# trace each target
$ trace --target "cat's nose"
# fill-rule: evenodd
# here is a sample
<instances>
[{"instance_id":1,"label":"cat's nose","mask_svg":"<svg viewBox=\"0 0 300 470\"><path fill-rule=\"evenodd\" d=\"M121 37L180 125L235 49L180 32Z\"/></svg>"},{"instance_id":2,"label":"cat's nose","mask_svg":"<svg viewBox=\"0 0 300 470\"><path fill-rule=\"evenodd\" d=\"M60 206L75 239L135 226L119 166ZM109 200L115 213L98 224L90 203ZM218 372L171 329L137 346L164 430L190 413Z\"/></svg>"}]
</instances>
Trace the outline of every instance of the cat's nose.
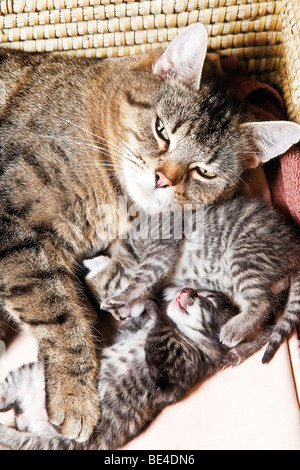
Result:
<instances>
[{"instance_id":1,"label":"cat's nose","mask_svg":"<svg viewBox=\"0 0 300 470\"><path fill-rule=\"evenodd\" d=\"M160 188L164 188L169 186L173 186L173 182L161 171L156 170L158 171L155 172L156 180L156 184L155 188L157 189Z\"/></svg>"}]
</instances>

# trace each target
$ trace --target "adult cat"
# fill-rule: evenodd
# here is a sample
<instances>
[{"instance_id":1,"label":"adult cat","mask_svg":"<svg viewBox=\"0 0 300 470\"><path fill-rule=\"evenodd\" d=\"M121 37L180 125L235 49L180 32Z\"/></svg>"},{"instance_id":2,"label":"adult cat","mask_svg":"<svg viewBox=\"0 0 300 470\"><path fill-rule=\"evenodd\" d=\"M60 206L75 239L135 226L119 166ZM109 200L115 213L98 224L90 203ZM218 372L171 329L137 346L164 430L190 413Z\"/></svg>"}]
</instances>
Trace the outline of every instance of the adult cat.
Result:
<instances>
[{"instance_id":1,"label":"adult cat","mask_svg":"<svg viewBox=\"0 0 300 470\"><path fill-rule=\"evenodd\" d=\"M21 53L0 48L0 80L1 88L0 127L0 309L15 319L28 325L37 341L44 362L48 413L51 421L66 436L83 442L90 436L99 416L96 386L97 364L91 324L79 296L75 267L86 257L106 248L111 239L128 230L131 218L127 213L119 215L117 230L115 219L120 196L128 197L129 206L134 201L143 211L166 210L172 204L179 207L186 203L206 203L230 197L240 185L245 171L283 152L299 139L299 127L295 124L282 122L253 124L233 98L223 77L219 77L209 59L204 63L207 47L207 37L205 27L199 24L189 27L170 44L169 48L158 56L156 51L138 57L103 61Z\"/></svg>"}]
</instances>

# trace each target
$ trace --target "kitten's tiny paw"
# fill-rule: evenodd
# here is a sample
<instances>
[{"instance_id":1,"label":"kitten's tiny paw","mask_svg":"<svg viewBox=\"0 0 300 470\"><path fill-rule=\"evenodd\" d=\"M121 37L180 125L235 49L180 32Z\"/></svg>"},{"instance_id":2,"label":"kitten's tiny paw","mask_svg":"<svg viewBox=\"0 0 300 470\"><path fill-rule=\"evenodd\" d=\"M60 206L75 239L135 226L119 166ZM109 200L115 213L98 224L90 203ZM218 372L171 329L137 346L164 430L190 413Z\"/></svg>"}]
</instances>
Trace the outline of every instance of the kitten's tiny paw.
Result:
<instances>
[{"instance_id":1,"label":"kitten's tiny paw","mask_svg":"<svg viewBox=\"0 0 300 470\"><path fill-rule=\"evenodd\" d=\"M101 306L102 309L119 309L123 307L128 307L132 304L140 299L140 295L138 295L133 291L131 291L127 293L126 292L122 293L119 295L102 301Z\"/></svg>"},{"instance_id":2,"label":"kitten's tiny paw","mask_svg":"<svg viewBox=\"0 0 300 470\"><path fill-rule=\"evenodd\" d=\"M118 295L108 299L105 299L101 304L101 308L105 310L106 309L119 309L123 307L128 307L141 299L145 298L146 293L143 285L139 285L135 287L131 287L125 290Z\"/></svg>"},{"instance_id":3,"label":"kitten's tiny paw","mask_svg":"<svg viewBox=\"0 0 300 470\"><path fill-rule=\"evenodd\" d=\"M111 309L100 307L102 308L110 313L117 321L121 321L127 318L128 314L127 316L123 314L117 309Z\"/></svg>"},{"instance_id":4,"label":"kitten's tiny paw","mask_svg":"<svg viewBox=\"0 0 300 470\"><path fill-rule=\"evenodd\" d=\"M225 356L221 362L220 367L224 369L231 367L237 366L240 362L240 357L236 349L234 347L233 349L228 351L228 352Z\"/></svg>"},{"instance_id":5,"label":"kitten's tiny paw","mask_svg":"<svg viewBox=\"0 0 300 470\"><path fill-rule=\"evenodd\" d=\"M124 307L126 304L126 299L124 300L122 296L123 295L119 296L118 296L104 300L101 304L101 309L105 310L114 309L118 309Z\"/></svg>"},{"instance_id":6,"label":"kitten's tiny paw","mask_svg":"<svg viewBox=\"0 0 300 470\"><path fill-rule=\"evenodd\" d=\"M114 309L115 308L106 308L113 316L115 319L120 321L130 317L134 317L135 318L139 316L144 311L145 307L145 305L143 301L139 302L134 302L133 304ZM105 309L104 308L101 303L101 308Z\"/></svg>"},{"instance_id":7,"label":"kitten's tiny paw","mask_svg":"<svg viewBox=\"0 0 300 470\"><path fill-rule=\"evenodd\" d=\"M113 316L115 319L120 321L125 320L125 319L130 317L131 315L131 308L126 306L116 309L110 308L109 311Z\"/></svg>"},{"instance_id":8,"label":"kitten's tiny paw","mask_svg":"<svg viewBox=\"0 0 300 470\"><path fill-rule=\"evenodd\" d=\"M222 328L220 334L219 338L221 343L223 343L226 347L230 348L234 348L238 344L245 339L246 335L244 331L243 324L243 319L238 315L225 324Z\"/></svg>"}]
</instances>

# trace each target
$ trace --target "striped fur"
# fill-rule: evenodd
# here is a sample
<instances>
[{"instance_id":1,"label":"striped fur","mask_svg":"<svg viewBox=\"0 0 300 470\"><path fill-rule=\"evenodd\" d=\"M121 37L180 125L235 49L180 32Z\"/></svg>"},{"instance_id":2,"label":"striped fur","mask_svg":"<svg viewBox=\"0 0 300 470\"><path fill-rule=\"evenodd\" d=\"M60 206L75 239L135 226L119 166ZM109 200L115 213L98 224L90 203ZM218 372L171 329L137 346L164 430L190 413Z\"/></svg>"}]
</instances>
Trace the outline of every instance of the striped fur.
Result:
<instances>
[{"instance_id":1,"label":"striped fur","mask_svg":"<svg viewBox=\"0 0 300 470\"><path fill-rule=\"evenodd\" d=\"M1 48L0 53L0 80L6 98L0 106L0 304L6 315L29 326L38 343L45 365L48 413L51 419L64 435L83 441L90 435L99 415L96 387L96 353L92 335L93 319L88 317L82 303L76 273L84 258L105 249L113 239L128 231L132 220L128 214L119 213L119 197L126 198L129 206L136 200L139 207L149 212L155 206L181 205L187 202L206 201L229 197L240 185L240 177L249 167L249 149L252 145L252 133L240 129L240 124L248 120L240 104L234 100L209 59L205 63L202 76L203 89L194 90L174 77L163 79L151 69L159 50L138 57L104 61L22 53ZM208 156L218 150L220 163L231 176L219 179L218 184L189 178L189 165L195 161L204 145ZM158 112L167 127L175 132L173 150L166 153L155 129ZM156 190L155 173L158 169L174 175L174 187ZM230 166L227 162L228 148L233 156ZM225 138L220 143L221 128ZM199 116L204 116L204 127ZM187 153L187 146L193 150Z\"/></svg>"},{"instance_id":2,"label":"striped fur","mask_svg":"<svg viewBox=\"0 0 300 470\"><path fill-rule=\"evenodd\" d=\"M0 443L14 449L36 450L41 449L67 450L96 449L117 449L141 432L164 407L179 400L200 380L213 373L227 357L227 349L218 340L218 332L223 324L237 312L224 294L206 291L188 293L187 303L185 312L179 310L175 296L172 301L159 308L152 300L147 302L147 311L137 319L129 319L120 328L111 346L103 349L98 380L98 391L102 415L90 440L85 444L70 441L59 435L49 423L45 409L44 375L42 365L38 363L24 366L20 369L11 373L0 386L0 409L5 410L13 408L17 410L17 430L0 425Z\"/></svg>"},{"instance_id":3,"label":"striped fur","mask_svg":"<svg viewBox=\"0 0 300 470\"><path fill-rule=\"evenodd\" d=\"M189 27L171 43L167 51L152 51L139 57L101 60L62 57L55 55L31 54L0 48L0 80L4 98L0 105L0 303L7 315L29 326L37 341L44 360L48 410L50 418L65 436L83 441L89 437L99 415L96 387L97 359L92 333L93 322L83 306L77 280L77 268L85 258L105 249L112 240L128 232L134 217L119 211L120 197L125 198L129 208L134 204L147 213L187 204L210 203L230 198L241 187L249 169L281 153L299 139L299 126L292 123L248 123L252 119L233 96L224 76L220 74L211 57L206 56L206 28L198 24ZM158 185L157 176L162 174L168 185ZM213 179L203 176L203 171L215 174Z\"/></svg>"},{"instance_id":4,"label":"striped fur","mask_svg":"<svg viewBox=\"0 0 300 470\"><path fill-rule=\"evenodd\" d=\"M279 347L284 339L290 336L293 332L295 328L299 329L300 319L300 273L299 271L291 275L290 284L290 288L288 300L283 315L279 320L271 334L266 350L263 357L263 363L269 362L272 358L275 352Z\"/></svg>"},{"instance_id":5,"label":"striped fur","mask_svg":"<svg viewBox=\"0 0 300 470\"><path fill-rule=\"evenodd\" d=\"M145 255L143 259L140 244L132 237L132 249L136 249L142 269L137 268L131 272L132 278L128 288L118 295L104 301L102 305L109 308L120 308L134 302L139 295L145 296L153 286L159 289L166 271L170 272L162 282L176 285L214 290L223 292L231 298L234 304L238 306L240 314L224 325L220 333L220 339L227 347L232 347L255 332L262 329L282 303L282 294L286 287L286 278L290 280L289 296L282 317L273 332L263 362L269 361L281 343L300 324L300 295L299 282L300 248L299 235L296 230L286 224L278 213L262 201L249 200L245 198L236 198L220 204L209 206L204 210L202 221L197 227L196 236L179 242L161 241L161 246L153 250L153 243L144 242ZM96 286L97 277L94 280Z\"/></svg>"}]
</instances>

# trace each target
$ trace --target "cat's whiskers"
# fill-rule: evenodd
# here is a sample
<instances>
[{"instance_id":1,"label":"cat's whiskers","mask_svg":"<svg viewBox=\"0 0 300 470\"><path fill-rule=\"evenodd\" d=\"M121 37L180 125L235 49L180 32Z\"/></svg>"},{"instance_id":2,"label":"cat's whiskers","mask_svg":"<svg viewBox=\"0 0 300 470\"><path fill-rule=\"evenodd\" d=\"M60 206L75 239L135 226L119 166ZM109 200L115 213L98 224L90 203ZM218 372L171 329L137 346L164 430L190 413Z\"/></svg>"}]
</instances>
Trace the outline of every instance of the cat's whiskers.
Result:
<instances>
[{"instance_id":1,"label":"cat's whiskers","mask_svg":"<svg viewBox=\"0 0 300 470\"><path fill-rule=\"evenodd\" d=\"M83 139L76 137L76 140L74 139L63 136L52 136L55 137L58 139L65 140L70 142L81 143L84 145L87 145L92 146L95 148L97 148L105 150L108 152L109 150L108 146L105 146L101 143L97 143L93 144L88 140ZM116 147L112 150L121 156L125 155L124 154L118 147Z\"/></svg>"},{"instance_id":2,"label":"cat's whiskers","mask_svg":"<svg viewBox=\"0 0 300 470\"><path fill-rule=\"evenodd\" d=\"M131 163L135 164L137 164L127 157L128 156L120 151L118 152L120 153L115 153L111 154L106 147L99 145L89 143L89 142L82 139L77 139L77 140L65 137L54 135L47 135L39 134L39 136L43 138L47 138L55 140L62 140L66 142L74 143L83 147L89 147L94 148L98 150L101 150L102 154L109 156L113 155L114 157L119 158L120 161L125 158Z\"/></svg>"},{"instance_id":3,"label":"cat's whiskers","mask_svg":"<svg viewBox=\"0 0 300 470\"><path fill-rule=\"evenodd\" d=\"M1 316L1 322L7 327L11 330L18 334L18 335L20 334L20 330L17 329L12 326L11 322L10 322L3 316Z\"/></svg>"},{"instance_id":4,"label":"cat's whiskers","mask_svg":"<svg viewBox=\"0 0 300 470\"><path fill-rule=\"evenodd\" d=\"M141 156L137 156L126 144L119 139L113 134L103 127L98 124L93 123L90 121L85 121L92 124L97 128L98 128L103 131L115 138L128 150L129 150L132 155L139 160L141 160L144 165L146 164L142 157ZM102 137L101 138L103 140L107 140ZM110 145L112 145L111 142ZM109 142L108 140L107 142Z\"/></svg>"},{"instance_id":5,"label":"cat's whiskers","mask_svg":"<svg viewBox=\"0 0 300 470\"><path fill-rule=\"evenodd\" d=\"M64 121L80 129L84 132L86 132L95 137L98 139L106 140L111 146L111 143L102 137L75 123L52 112L48 110L42 106L40 106L44 111L63 121ZM120 143L122 145L138 160L140 159L145 163L141 158L137 157L135 153L123 142L115 136L114 136ZM100 126L96 126L107 132L111 135L108 131Z\"/></svg>"},{"instance_id":6,"label":"cat's whiskers","mask_svg":"<svg viewBox=\"0 0 300 470\"><path fill-rule=\"evenodd\" d=\"M130 152L137 160L141 160L144 165L146 164L142 157L135 154L132 149L128 146L114 134L112 132L108 131L108 129L85 118L81 118L81 122L84 124L88 123L99 129L103 131L114 138ZM96 136L100 139L109 144L109 146L112 146L119 150L121 149L114 144L113 144L109 141L103 137L93 133L92 134ZM91 133L91 132L86 129L85 130L90 133Z\"/></svg>"},{"instance_id":7,"label":"cat's whiskers","mask_svg":"<svg viewBox=\"0 0 300 470\"><path fill-rule=\"evenodd\" d=\"M110 148L114 151L113 155L117 155L118 154L121 158L125 157L127 160L136 165L137 163L131 159L129 157L126 153L124 155L124 151L121 151L119 147L113 144L112 144L106 139L102 137L98 136L98 139L102 140L104 142L98 142L95 144L94 145L103 150L107 150L106 151L108 155L110 152ZM80 139L83 143L86 142L85 140L81 139ZM89 144L92 145L94 144Z\"/></svg>"},{"instance_id":8,"label":"cat's whiskers","mask_svg":"<svg viewBox=\"0 0 300 470\"><path fill-rule=\"evenodd\" d=\"M54 135L45 135L39 134L40 137L44 138L61 140L67 142L73 143L80 146L85 147L89 147L97 149L95 150L100 150L102 155L109 157L113 156L119 164L123 162L124 158L131 164L135 165L137 164L130 159L123 153L118 154L116 153L109 153L106 148L99 145L90 144L86 141L82 140L76 140L58 136ZM107 167L114 167L118 170L122 168L115 163L117 162L107 163L103 163L98 161L89 163L83 162L84 165L91 165Z\"/></svg>"},{"instance_id":9,"label":"cat's whiskers","mask_svg":"<svg viewBox=\"0 0 300 470\"><path fill-rule=\"evenodd\" d=\"M126 159L131 163L135 165L135 162L134 162L127 158L127 156L123 154L111 153L104 147L87 143L85 141L73 140L74 139L60 138L63 140L69 142L74 143L83 147L89 147L94 148L98 150L101 150L101 154L105 156L109 157L113 156L117 161L118 163L122 163L123 160ZM84 161L84 164L96 165L105 166L111 165L112 167L115 163L108 164L110 163L104 163L100 162L96 161L98 162L86 163Z\"/></svg>"}]
</instances>

